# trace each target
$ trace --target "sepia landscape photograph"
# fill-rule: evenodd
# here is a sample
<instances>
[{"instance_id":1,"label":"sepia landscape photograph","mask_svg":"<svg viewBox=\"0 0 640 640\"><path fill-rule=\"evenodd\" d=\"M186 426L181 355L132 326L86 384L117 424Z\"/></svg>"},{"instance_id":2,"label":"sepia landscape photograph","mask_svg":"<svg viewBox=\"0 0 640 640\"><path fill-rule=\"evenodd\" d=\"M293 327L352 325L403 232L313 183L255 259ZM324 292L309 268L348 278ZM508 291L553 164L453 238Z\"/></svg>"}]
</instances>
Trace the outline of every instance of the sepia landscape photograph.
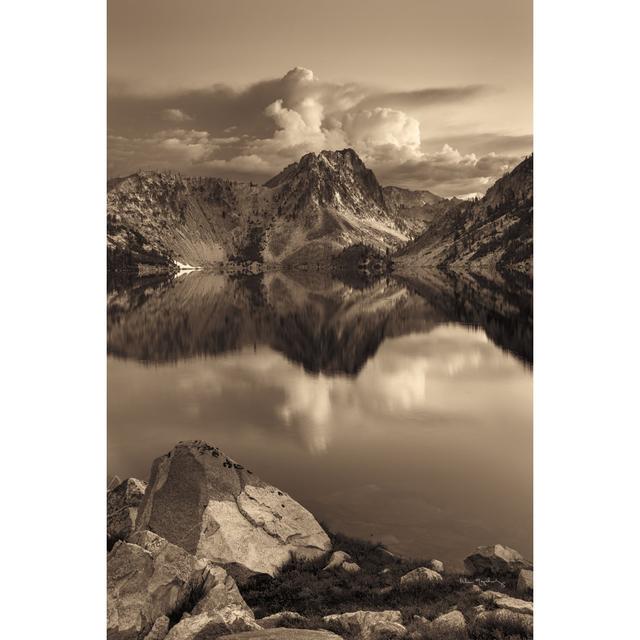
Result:
<instances>
[{"instance_id":1,"label":"sepia landscape photograph","mask_svg":"<svg viewBox=\"0 0 640 640\"><path fill-rule=\"evenodd\" d=\"M533 638L533 8L531 0L107 0L107 170L106 205L107 317L107 640L528 640Z\"/></svg>"},{"instance_id":2,"label":"sepia landscape photograph","mask_svg":"<svg viewBox=\"0 0 640 640\"><path fill-rule=\"evenodd\" d=\"M6 588L0 635L11 640L531 640L617 640L633 639L639 590L633 557L637 547L639 331L638 260L638 81L640 4L620 0L118 0L3 3L0 24L2 163L2 455L0 470L2 573Z\"/></svg>"}]
</instances>

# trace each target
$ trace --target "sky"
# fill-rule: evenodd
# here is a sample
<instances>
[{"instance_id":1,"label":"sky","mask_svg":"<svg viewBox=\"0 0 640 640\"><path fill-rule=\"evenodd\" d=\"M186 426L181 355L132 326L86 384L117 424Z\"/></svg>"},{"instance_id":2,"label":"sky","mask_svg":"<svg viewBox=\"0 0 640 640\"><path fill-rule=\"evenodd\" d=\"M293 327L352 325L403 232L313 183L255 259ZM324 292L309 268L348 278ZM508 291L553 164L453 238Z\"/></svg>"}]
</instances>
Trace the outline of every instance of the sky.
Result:
<instances>
[{"instance_id":1,"label":"sky","mask_svg":"<svg viewBox=\"0 0 640 640\"><path fill-rule=\"evenodd\" d=\"M443 196L479 194L532 150L532 0L322 0L108 0L108 176L125 176L140 169L173 170L189 175L208 175L262 183L308 152L353 147L382 183L429 190Z\"/></svg>"}]
</instances>

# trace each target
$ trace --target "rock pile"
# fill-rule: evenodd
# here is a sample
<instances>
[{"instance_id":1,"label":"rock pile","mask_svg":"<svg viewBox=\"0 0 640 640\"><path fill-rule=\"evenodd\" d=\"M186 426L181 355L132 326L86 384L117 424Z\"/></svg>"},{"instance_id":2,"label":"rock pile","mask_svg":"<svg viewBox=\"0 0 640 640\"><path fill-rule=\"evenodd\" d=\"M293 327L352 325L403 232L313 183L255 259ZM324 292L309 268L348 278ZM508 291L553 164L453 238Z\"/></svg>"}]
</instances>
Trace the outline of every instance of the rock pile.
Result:
<instances>
[{"instance_id":1,"label":"rock pile","mask_svg":"<svg viewBox=\"0 0 640 640\"><path fill-rule=\"evenodd\" d=\"M182 443L154 462L149 485L133 478L126 480L107 493L108 539L115 543L107 558L108 640L191 640L214 637L231 632L257 631L262 630L224 566L239 567L249 573L273 574L292 557L314 558L330 549L329 538L310 513L285 493L269 485L210 445L198 441Z\"/></svg>"}]
</instances>

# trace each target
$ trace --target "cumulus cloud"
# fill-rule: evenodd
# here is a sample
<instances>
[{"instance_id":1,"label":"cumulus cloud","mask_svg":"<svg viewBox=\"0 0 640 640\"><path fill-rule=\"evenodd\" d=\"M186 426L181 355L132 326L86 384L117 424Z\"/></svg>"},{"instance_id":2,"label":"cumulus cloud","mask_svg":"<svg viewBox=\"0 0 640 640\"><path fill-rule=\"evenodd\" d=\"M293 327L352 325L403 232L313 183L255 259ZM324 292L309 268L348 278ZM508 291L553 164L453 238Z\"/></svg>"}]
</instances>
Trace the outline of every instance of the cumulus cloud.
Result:
<instances>
[{"instance_id":1,"label":"cumulus cloud","mask_svg":"<svg viewBox=\"0 0 640 640\"><path fill-rule=\"evenodd\" d=\"M384 184L431 189L444 196L483 191L506 170L514 166L520 157L497 148L478 154L471 152L462 153L446 141L436 150L423 140L420 121L411 110L423 110L431 105L468 101L487 91L487 87L428 88L404 92L386 92L356 83L324 83L309 69L296 67L278 79L261 81L241 90L219 85L207 89L170 95L138 96L119 91L109 98L109 175L122 175L140 168L172 169L192 174L207 174L262 182L307 152L353 147ZM181 123L184 128L166 129L166 122Z\"/></svg>"},{"instance_id":2,"label":"cumulus cloud","mask_svg":"<svg viewBox=\"0 0 640 640\"><path fill-rule=\"evenodd\" d=\"M162 110L162 115L163 119L168 121L175 122L183 122L188 121L193 119L188 115L179 109L171 108L166 109Z\"/></svg>"},{"instance_id":3,"label":"cumulus cloud","mask_svg":"<svg viewBox=\"0 0 640 640\"><path fill-rule=\"evenodd\" d=\"M418 121L405 113L394 109L378 107L372 110L359 110L345 115L344 122L344 129L351 144L356 147L366 156L373 158L380 153L387 153L391 150L400 152L410 157L420 153L420 126Z\"/></svg>"}]
</instances>

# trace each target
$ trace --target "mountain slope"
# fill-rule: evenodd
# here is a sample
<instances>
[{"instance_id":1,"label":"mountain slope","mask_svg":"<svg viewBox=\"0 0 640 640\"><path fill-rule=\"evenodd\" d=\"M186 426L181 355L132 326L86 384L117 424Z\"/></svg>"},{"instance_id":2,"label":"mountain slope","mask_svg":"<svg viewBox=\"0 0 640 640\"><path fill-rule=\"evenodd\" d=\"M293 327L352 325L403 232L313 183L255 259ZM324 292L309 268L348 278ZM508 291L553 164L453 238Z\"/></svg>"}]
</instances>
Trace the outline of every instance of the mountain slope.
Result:
<instances>
[{"instance_id":1,"label":"mountain slope","mask_svg":"<svg viewBox=\"0 0 640 640\"><path fill-rule=\"evenodd\" d=\"M266 189L252 185L213 178L186 178L176 174L151 172L140 172L115 182L107 195L107 239L109 266L116 269L132 265L171 264L176 261L197 266L227 260L238 253L250 253L254 229L260 228L264 211L271 206L271 195Z\"/></svg>"},{"instance_id":2,"label":"mountain slope","mask_svg":"<svg viewBox=\"0 0 640 640\"><path fill-rule=\"evenodd\" d=\"M439 267L511 270L530 274L532 270L533 252L533 156L529 156L511 171L498 180L479 201L470 202L458 201L438 212L420 237L398 252L393 260L400 271L424 267Z\"/></svg>"},{"instance_id":3,"label":"mountain slope","mask_svg":"<svg viewBox=\"0 0 640 640\"><path fill-rule=\"evenodd\" d=\"M442 206L447 205L449 201L426 190L411 190L394 186L385 186L383 190L387 210L392 213L398 224L410 235L414 237L422 233Z\"/></svg>"},{"instance_id":4,"label":"mountain slope","mask_svg":"<svg viewBox=\"0 0 640 640\"><path fill-rule=\"evenodd\" d=\"M177 261L195 266L203 266L232 260L313 267L328 263L342 249L357 243L363 243L381 250L396 248L409 239L388 208L382 188L376 178L352 149L305 155L262 186L211 178L191 178L169 173L141 172L125 178L110 181L108 193L108 252L110 268L125 270L142 264L162 267Z\"/></svg>"}]
</instances>

